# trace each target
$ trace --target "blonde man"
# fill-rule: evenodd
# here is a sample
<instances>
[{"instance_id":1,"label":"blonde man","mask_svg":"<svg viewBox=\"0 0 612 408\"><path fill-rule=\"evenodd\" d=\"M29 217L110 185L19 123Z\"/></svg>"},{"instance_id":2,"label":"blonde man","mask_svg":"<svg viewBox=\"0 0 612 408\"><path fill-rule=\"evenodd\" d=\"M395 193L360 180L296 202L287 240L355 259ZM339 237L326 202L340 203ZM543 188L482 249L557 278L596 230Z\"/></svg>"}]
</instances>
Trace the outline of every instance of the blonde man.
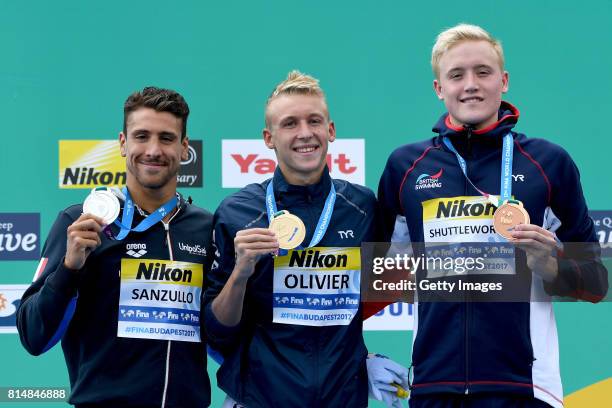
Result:
<instances>
[{"instance_id":1,"label":"blonde man","mask_svg":"<svg viewBox=\"0 0 612 408\"><path fill-rule=\"evenodd\" d=\"M518 109L501 99L509 84L501 44L481 27L462 24L441 32L433 48L431 61L434 74L433 89L447 110L432 129L437 135L425 141L400 147L391 154L379 183L379 199L384 207L386 236L390 239L394 224L403 227L395 236L409 236L413 242L500 242L500 233L525 251L526 256L517 255L515 274L501 277L489 269L480 278L508 284L513 276L525 278L527 297L511 302L422 302L428 294L420 290L415 315L412 394L409 407L562 407L563 394L560 380L556 326L549 295L570 295L593 301L601 300L607 290L607 273L588 247L580 264L562 257L553 257L556 248L555 235L565 242L596 242L593 224L588 214L576 167L567 152L558 146L541 139L531 139L512 130L520 117ZM530 215L512 229L494 229L494 209L505 205L520 207ZM427 271L417 271L417 279L425 278ZM530 302L529 293L536 294L538 302ZM406 223L395 223L397 217L405 217ZM456 211L444 210L455 204ZM476 295L465 293L466 298Z\"/></svg>"},{"instance_id":2,"label":"blonde man","mask_svg":"<svg viewBox=\"0 0 612 408\"><path fill-rule=\"evenodd\" d=\"M373 241L375 197L369 189L331 178L326 163L328 145L336 136L335 125L331 120L324 94L316 79L293 70L275 89L266 104L263 137L266 146L275 151L278 166L272 179L247 186L221 203L214 216L216 254L205 299L205 312L208 341L225 357L217 375L219 387L236 403L249 408L298 407L367 407L368 377L366 366L376 365L384 375L376 377L383 382L407 382L407 370L388 360L378 358L366 363L367 352L362 335L359 262L356 249L364 241ZM393 387L376 387L376 396L398 406ZM273 222L286 222L287 237L280 228L274 232L267 227ZM301 236L304 241L293 251L286 251L294 236ZM303 221L303 228L296 224L296 216Z\"/></svg>"}]
</instances>

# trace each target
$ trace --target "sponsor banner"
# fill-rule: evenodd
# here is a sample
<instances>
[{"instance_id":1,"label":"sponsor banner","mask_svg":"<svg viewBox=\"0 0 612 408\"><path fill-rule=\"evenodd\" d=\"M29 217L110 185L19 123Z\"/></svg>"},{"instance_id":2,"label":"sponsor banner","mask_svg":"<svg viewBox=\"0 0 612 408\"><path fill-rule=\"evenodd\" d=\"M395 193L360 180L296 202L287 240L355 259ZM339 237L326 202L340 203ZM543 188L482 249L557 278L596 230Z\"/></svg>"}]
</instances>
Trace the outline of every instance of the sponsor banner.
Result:
<instances>
[{"instance_id":1,"label":"sponsor banner","mask_svg":"<svg viewBox=\"0 0 612 408\"><path fill-rule=\"evenodd\" d=\"M222 144L222 188L240 188L252 183L259 183L273 176L277 164L274 150L267 148L261 139L223 139ZM331 177L346 180L353 183L365 185L365 139L337 139L328 146L327 162Z\"/></svg>"},{"instance_id":2,"label":"sponsor banner","mask_svg":"<svg viewBox=\"0 0 612 408\"><path fill-rule=\"evenodd\" d=\"M492 217L496 207L485 198L481 196L458 196L460 197L440 198L423 201L423 225L425 242L477 242L500 241L494 230Z\"/></svg>"},{"instance_id":3,"label":"sponsor banner","mask_svg":"<svg viewBox=\"0 0 612 408\"><path fill-rule=\"evenodd\" d=\"M192 187L202 187L203 183L202 148L202 140L193 140L189 139L189 145L188 156L187 160L181 162L181 166L177 178L179 188Z\"/></svg>"},{"instance_id":4,"label":"sponsor banner","mask_svg":"<svg viewBox=\"0 0 612 408\"><path fill-rule=\"evenodd\" d=\"M376 314L364 321L362 329L371 331L375 330L398 331L412 330L414 321L414 308L413 304L400 302L397 302L386 307Z\"/></svg>"},{"instance_id":5,"label":"sponsor banner","mask_svg":"<svg viewBox=\"0 0 612 408\"><path fill-rule=\"evenodd\" d=\"M273 302L273 321L277 323L314 326L348 325L356 314L360 304L360 285L361 267L360 248L338 248L315 247L305 250L291 250L287 255L276 257L274 261Z\"/></svg>"},{"instance_id":6,"label":"sponsor banner","mask_svg":"<svg viewBox=\"0 0 612 408\"><path fill-rule=\"evenodd\" d=\"M40 213L0 213L0 261L7 260L38 260L40 256Z\"/></svg>"},{"instance_id":7,"label":"sponsor banner","mask_svg":"<svg viewBox=\"0 0 612 408\"><path fill-rule=\"evenodd\" d=\"M0 333L17 333L16 324L16 312L24 292L30 285L0 285Z\"/></svg>"},{"instance_id":8,"label":"sponsor banner","mask_svg":"<svg viewBox=\"0 0 612 408\"><path fill-rule=\"evenodd\" d=\"M176 261L145 259L125 259L121 260L121 285L118 320L118 337L140 338L200 342L200 306L203 278L203 264Z\"/></svg>"},{"instance_id":9,"label":"sponsor banner","mask_svg":"<svg viewBox=\"0 0 612 408\"><path fill-rule=\"evenodd\" d=\"M436 243L425 244L425 258L417 258L416 261L423 261L421 265L416 265L415 270L426 265L427 278L441 278L465 275L512 275L516 273L514 269L515 263L515 249L513 244L509 243Z\"/></svg>"},{"instance_id":10,"label":"sponsor banner","mask_svg":"<svg viewBox=\"0 0 612 408\"><path fill-rule=\"evenodd\" d=\"M452 264L461 259L467 260L466 256L481 257L480 267L470 271L470 275L479 274L485 275L516 274L515 267L514 246L500 243L507 241L495 232L493 225L493 217L496 207L483 196L459 196L431 199L423 202L423 222L424 238L427 248L427 256L436 258L453 260ZM447 270L442 263L433 267L428 264L427 277L434 278L457 275L454 271ZM452 243L459 243L464 245L449 245ZM471 246L465 243L477 243Z\"/></svg>"},{"instance_id":11,"label":"sponsor banner","mask_svg":"<svg viewBox=\"0 0 612 408\"><path fill-rule=\"evenodd\" d=\"M126 171L125 158L121 156L118 140L59 140L59 189L87 189L102 186L119 187L126 185ZM190 140L189 155L186 161L182 162L177 178L179 187L202 187L202 140Z\"/></svg>"},{"instance_id":12,"label":"sponsor banner","mask_svg":"<svg viewBox=\"0 0 612 408\"><path fill-rule=\"evenodd\" d=\"M126 184L126 175L125 158L121 157L119 144L118 140L59 140L59 187L65 189L93 188L100 186L122 186Z\"/></svg>"},{"instance_id":13,"label":"sponsor banner","mask_svg":"<svg viewBox=\"0 0 612 408\"><path fill-rule=\"evenodd\" d=\"M612 257L612 210L593 210L588 212L593 220L597 238L601 245L602 251L602 255L606 257Z\"/></svg>"}]
</instances>

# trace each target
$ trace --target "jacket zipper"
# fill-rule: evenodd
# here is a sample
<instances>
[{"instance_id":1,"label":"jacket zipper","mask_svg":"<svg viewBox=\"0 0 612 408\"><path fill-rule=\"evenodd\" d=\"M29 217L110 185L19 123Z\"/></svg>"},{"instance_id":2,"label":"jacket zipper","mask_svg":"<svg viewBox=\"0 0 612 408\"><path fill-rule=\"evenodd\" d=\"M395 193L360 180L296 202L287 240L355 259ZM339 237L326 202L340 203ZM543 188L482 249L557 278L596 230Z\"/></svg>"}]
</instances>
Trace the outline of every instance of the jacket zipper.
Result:
<instances>
[{"instance_id":1,"label":"jacket zipper","mask_svg":"<svg viewBox=\"0 0 612 408\"><path fill-rule=\"evenodd\" d=\"M165 408L169 378L169 370L171 347L171 340L167 340L166 362L165 373L163 393L162 398L161 408ZM163 227L166 233L166 238L165 243L168 248L170 261L174 261L174 259L170 236L169 230L169 226L170 222L174 219L179 212L182 206L179 206L174 214L170 218L167 223L162 220Z\"/></svg>"},{"instance_id":2,"label":"jacket zipper","mask_svg":"<svg viewBox=\"0 0 612 408\"><path fill-rule=\"evenodd\" d=\"M465 348L464 352L465 354L465 389L464 394L469 395L469 324L470 306L468 293L464 293L464 332L465 336L464 340ZM468 162L472 157L472 134L473 128L470 124L464 127L467 135L466 176L464 178L464 195L468 195Z\"/></svg>"}]
</instances>

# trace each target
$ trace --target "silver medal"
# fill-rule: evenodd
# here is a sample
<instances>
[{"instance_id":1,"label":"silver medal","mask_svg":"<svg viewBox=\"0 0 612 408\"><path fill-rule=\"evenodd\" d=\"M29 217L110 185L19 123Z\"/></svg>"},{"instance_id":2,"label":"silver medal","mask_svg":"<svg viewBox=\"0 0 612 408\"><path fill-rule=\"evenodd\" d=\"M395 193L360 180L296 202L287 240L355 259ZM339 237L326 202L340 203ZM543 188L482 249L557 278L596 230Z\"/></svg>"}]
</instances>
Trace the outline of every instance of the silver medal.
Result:
<instances>
[{"instance_id":1,"label":"silver medal","mask_svg":"<svg viewBox=\"0 0 612 408\"><path fill-rule=\"evenodd\" d=\"M119 215L120 209L120 203L117 197L111 192L107 190L99 190L93 189L83 203L83 213L87 214L91 214L102 219L106 225L109 225L115 221Z\"/></svg>"}]
</instances>

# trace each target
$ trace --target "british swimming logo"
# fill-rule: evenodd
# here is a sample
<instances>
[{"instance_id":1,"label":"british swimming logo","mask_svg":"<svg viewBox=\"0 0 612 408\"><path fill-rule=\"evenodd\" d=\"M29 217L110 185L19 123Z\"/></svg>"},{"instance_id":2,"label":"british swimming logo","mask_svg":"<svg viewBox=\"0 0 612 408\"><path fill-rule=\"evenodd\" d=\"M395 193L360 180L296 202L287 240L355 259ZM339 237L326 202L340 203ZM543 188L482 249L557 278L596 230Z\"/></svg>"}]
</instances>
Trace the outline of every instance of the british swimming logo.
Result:
<instances>
[{"instance_id":1,"label":"british swimming logo","mask_svg":"<svg viewBox=\"0 0 612 408\"><path fill-rule=\"evenodd\" d=\"M415 190L427 189L438 188L442 188L442 183L440 179L443 173L442 167L438 172L432 175L425 173L421 174L417 179L415 185Z\"/></svg>"}]
</instances>

